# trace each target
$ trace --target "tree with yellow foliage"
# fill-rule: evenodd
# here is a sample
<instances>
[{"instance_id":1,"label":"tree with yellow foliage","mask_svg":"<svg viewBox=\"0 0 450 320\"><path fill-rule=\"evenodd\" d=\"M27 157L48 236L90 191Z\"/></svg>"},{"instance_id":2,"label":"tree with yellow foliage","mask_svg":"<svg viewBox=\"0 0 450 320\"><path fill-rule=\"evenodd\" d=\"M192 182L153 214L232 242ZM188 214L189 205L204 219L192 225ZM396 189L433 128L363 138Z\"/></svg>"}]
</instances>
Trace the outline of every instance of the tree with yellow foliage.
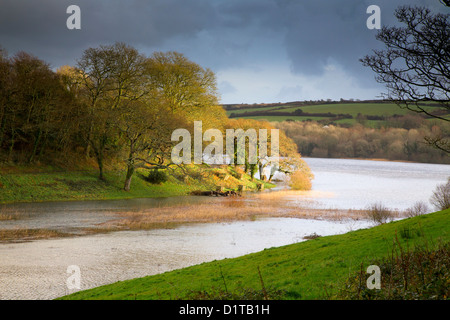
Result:
<instances>
[{"instance_id":1,"label":"tree with yellow foliage","mask_svg":"<svg viewBox=\"0 0 450 320\"><path fill-rule=\"evenodd\" d=\"M299 172L310 182L313 178L313 176L310 169L297 150L297 145L281 130L277 130L270 122L251 119L230 119L227 123L227 128L248 130L250 129L254 129L258 131L261 129L266 129L269 134L265 137L258 136L258 139L267 138L267 154L258 154L257 164L259 173L261 179L265 179L263 172L266 167L271 167L271 172L268 180L270 181L276 171L279 171L289 175L295 172ZM278 157L272 158L275 155L269 154L268 150L272 150L272 142L278 143ZM246 170L251 169L250 165L246 166ZM246 152L248 156L248 149L246 146ZM278 137L274 134L277 133Z\"/></svg>"}]
</instances>

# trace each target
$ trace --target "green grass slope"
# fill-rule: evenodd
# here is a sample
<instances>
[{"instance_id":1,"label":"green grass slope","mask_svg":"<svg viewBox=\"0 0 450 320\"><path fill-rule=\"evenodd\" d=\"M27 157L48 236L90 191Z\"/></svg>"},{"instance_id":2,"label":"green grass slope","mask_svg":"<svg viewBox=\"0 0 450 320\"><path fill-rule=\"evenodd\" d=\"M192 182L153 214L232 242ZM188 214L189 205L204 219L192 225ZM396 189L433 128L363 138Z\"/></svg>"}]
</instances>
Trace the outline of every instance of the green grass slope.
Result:
<instances>
[{"instance_id":1,"label":"green grass slope","mask_svg":"<svg viewBox=\"0 0 450 320\"><path fill-rule=\"evenodd\" d=\"M233 171L229 168L196 168L192 167L187 175L168 175L168 181L158 184L154 184L147 182L144 177L148 175L148 171L138 171L132 178L131 190L127 192L123 190L125 171L109 171L105 173L105 181L98 180L98 172L94 170L86 171L59 171L49 170L39 171L25 170L10 172L0 172L0 203L47 201L93 200L121 199L155 197L167 197L185 195L197 190L214 190L219 183L226 189L237 189L238 184L243 184L249 189L256 189L257 183L263 183L267 189L275 185L257 179L251 180L248 175L244 175L240 181L232 177ZM221 173L230 176L225 182L216 176Z\"/></svg>"},{"instance_id":2,"label":"green grass slope","mask_svg":"<svg viewBox=\"0 0 450 320\"><path fill-rule=\"evenodd\" d=\"M210 262L161 274L112 284L80 292L61 298L66 299L182 299L192 298L192 292L211 292L219 290L234 291L242 288L261 290L262 286L261 277L265 287L284 291L283 299L322 299L336 292L348 276L360 268L362 263L369 265L371 261L388 255L397 239L405 249L424 242L431 246L439 241L450 241L450 210L447 210L389 223L372 228L359 230L340 235L322 237L295 244L270 249L236 258Z\"/></svg>"},{"instance_id":3,"label":"green grass slope","mask_svg":"<svg viewBox=\"0 0 450 320\"><path fill-rule=\"evenodd\" d=\"M132 186L131 191L127 192L123 190L123 184L124 178L122 173L109 172L105 174L106 180L101 182L97 176L97 172L92 172L58 172L36 173L25 173L3 174L0 177L0 203L44 201L87 200L118 199L145 197L172 196L185 194L189 192L189 186L184 186L173 179L160 185L153 185L138 176L133 177Z\"/></svg>"}]
</instances>

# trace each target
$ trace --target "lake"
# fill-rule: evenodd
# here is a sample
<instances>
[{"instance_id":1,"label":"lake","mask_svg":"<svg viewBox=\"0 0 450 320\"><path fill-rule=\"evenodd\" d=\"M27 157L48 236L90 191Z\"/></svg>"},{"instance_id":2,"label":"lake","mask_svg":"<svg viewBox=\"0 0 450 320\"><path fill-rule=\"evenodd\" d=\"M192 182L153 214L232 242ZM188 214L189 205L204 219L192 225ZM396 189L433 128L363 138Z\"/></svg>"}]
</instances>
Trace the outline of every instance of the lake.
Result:
<instances>
[{"instance_id":1,"label":"lake","mask_svg":"<svg viewBox=\"0 0 450 320\"><path fill-rule=\"evenodd\" d=\"M381 202L389 208L403 210L409 207L417 201L422 201L431 206L429 200L435 187L439 184L445 183L450 175L450 165L397 162L361 160L304 158L316 176L313 182L313 191L321 191L326 196L320 197L310 197L316 207L346 209L364 209L369 204L376 202Z\"/></svg>"},{"instance_id":2,"label":"lake","mask_svg":"<svg viewBox=\"0 0 450 320\"><path fill-rule=\"evenodd\" d=\"M184 225L176 228L144 231L124 231L70 238L42 240L29 242L0 244L0 299L52 299L73 292L66 285L68 266L77 265L81 272L81 290L114 282L163 272L209 261L240 256L266 248L304 241L303 237L314 233L325 236L373 226L369 221L332 221L286 218L266 218L249 221ZM315 176L312 190L296 197L285 196L294 205L328 209L364 209L368 204L380 201L388 207L403 210L418 201L427 202L437 184L444 183L450 174L450 165L423 164L379 161L305 158ZM219 200L215 198L190 196L172 198L101 201L38 203L29 203L6 205L2 208L23 215L19 220L0 221L0 228L6 229L23 228L46 228L62 230L72 230L108 221L115 212L147 209L154 207L205 203Z\"/></svg>"}]
</instances>

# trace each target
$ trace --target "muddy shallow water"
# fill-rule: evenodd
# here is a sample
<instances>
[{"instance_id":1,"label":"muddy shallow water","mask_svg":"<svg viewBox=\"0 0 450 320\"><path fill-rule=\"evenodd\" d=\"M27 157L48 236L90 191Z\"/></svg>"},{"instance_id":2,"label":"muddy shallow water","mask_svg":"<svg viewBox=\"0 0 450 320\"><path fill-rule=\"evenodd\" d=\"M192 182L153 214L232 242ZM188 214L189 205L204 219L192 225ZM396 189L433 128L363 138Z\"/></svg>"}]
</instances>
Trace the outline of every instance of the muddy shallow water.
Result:
<instances>
[{"instance_id":1,"label":"muddy shallow water","mask_svg":"<svg viewBox=\"0 0 450 320\"><path fill-rule=\"evenodd\" d=\"M235 257L273 247L304 241L303 237L315 233L322 236L343 233L360 228L369 227L371 223L360 221L334 222L315 220L284 218L271 218L262 220L241 222L197 224L170 229L143 231L124 231L72 238L45 240L0 245L0 299L51 299L76 291L68 289L66 282L71 274L67 273L67 268L72 265L79 266L81 275L81 289L86 289L114 282L163 272L213 260Z\"/></svg>"}]
</instances>

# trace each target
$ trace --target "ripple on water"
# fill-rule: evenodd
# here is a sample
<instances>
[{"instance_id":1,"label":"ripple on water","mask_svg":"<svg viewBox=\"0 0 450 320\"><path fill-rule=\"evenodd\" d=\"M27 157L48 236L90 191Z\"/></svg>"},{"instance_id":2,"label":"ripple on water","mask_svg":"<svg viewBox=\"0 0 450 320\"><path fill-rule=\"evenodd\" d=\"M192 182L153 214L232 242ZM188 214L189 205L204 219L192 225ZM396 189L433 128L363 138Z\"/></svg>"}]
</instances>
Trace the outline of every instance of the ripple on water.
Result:
<instances>
[{"instance_id":1,"label":"ripple on water","mask_svg":"<svg viewBox=\"0 0 450 320\"><path fill-rule=\"evenodd\" d=\"M368 227L369 223L359 222L334 222L315 220L284 218L274 218L254 221L204 224L185 226L174 229L166 229L146 231L125 231L81 237L35 241L26 243L0 245L0 299L51 299L73 292L67 289L66 280L71 275L66 272L69 265L76 265L80 267L81 275L81 290L119 281L160 273L208 261L239 256L271 247L284 245L302 241L304 236L314 233L321 235L344 233L359 228Z\"/></svg>"}]
</instances>

